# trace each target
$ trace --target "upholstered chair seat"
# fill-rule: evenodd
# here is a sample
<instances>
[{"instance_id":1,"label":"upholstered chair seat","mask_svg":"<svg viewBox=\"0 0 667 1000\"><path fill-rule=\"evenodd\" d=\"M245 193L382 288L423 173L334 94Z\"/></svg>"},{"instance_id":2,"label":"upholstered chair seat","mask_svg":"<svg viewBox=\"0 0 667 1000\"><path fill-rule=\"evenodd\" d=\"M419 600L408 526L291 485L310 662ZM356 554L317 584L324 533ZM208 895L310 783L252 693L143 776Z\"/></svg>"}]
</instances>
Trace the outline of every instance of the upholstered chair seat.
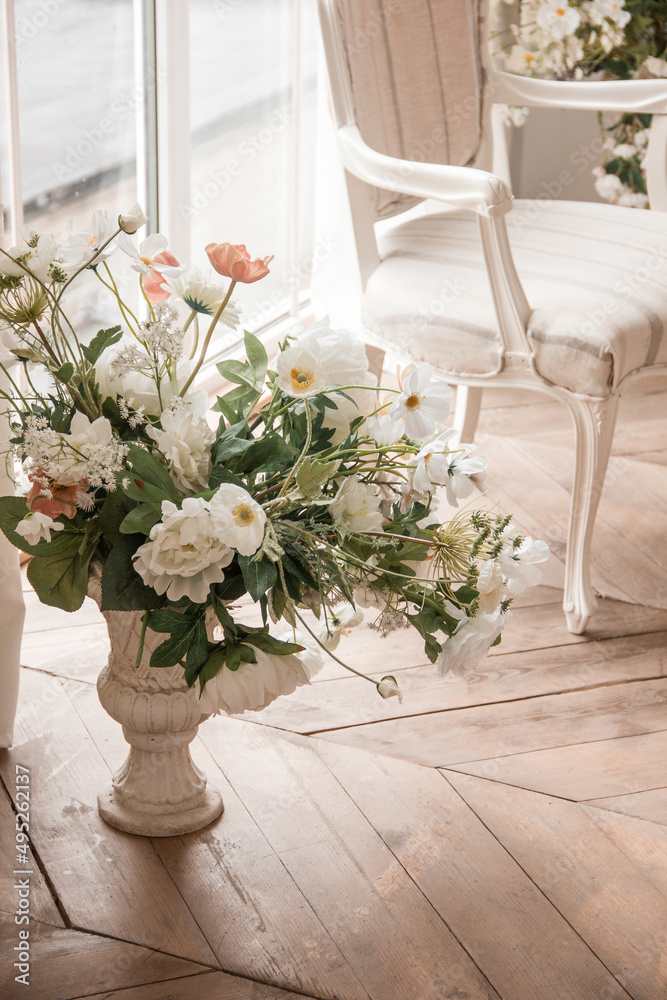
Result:
<instances>
[{"instance_id":1,"label":"upholstered chair seat","mask_svg":"<svg viewBox=\"0 0 667 1000\"><path fill-rule=\"evenodd\" d=\"M631 371L667 361L667 217L663 214L599 204L517 201L507 220L512 250L532 312L526 329L536 371L547 382L589 396L608 397ZM395 344L399 352L434 365L442 372L459 376L496 374L503 368L503 352L475 214L447 210L402 222L384 223L377 242L381 262L369 278L362 302L364 327L384 341Z\"/></svg>"}]
</instances>

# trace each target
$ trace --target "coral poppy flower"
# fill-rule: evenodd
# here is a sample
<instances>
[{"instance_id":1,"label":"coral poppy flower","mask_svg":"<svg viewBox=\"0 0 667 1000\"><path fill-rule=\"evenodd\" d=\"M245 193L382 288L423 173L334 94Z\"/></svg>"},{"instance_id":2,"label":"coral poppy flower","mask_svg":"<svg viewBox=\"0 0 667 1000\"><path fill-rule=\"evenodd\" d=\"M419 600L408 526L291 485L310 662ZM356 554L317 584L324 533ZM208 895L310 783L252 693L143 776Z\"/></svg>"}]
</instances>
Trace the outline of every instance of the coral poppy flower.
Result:
<instances>
[{"instance_id":1,"label":"coral poppy flower","mask_svg":"<svg viewBox=\"0 0 667 1000\"><path fill-rule=\"evenodd\" d=\"M218 273L237 282L252 283L266 276L269 272L268 264L273 260L273 255L252 260L245 246L226 243L217 244L211 243L205 247L210 263Z\"/></svg>"},{"instance_id":2,"label":"coral poppy flower","mask_svg":"<svg viewBox=\"0 0 667 1000\"><path fill-rule=\"evenodd\" d=\"M86 493L89 485L84 481L70 485L61 485L51 480L48 487L51 497L42 496L44 487L40 482L35 480L45 478L41 469L29 477L33 484L26 498L27 504L31 510L54 518L62 514L71 519L76 515L78 509L77 498Z\"/></svg>"}]
</instances>

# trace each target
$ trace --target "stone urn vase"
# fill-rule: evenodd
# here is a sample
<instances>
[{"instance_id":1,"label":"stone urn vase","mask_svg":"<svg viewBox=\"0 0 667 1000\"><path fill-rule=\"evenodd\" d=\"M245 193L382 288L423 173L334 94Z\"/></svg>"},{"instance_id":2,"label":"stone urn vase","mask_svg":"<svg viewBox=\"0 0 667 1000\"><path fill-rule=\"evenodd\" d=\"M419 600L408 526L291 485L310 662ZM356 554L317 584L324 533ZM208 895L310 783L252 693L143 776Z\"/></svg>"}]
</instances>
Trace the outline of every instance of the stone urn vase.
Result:
<instances>
[{"instance_id":1,"label":"stone urn vase","mask_svg":"<svg viewBox=\"0 0 667 1000\"><path fill-rule=\"evenodd\" d=\"M154 837L180 835L198 830L208 825L223 812L223 802L218 790L207 787L207 779L191 758L189 745L195 736L199 725L210 716L201 711L196 685L188 689L181 665L165 669L150 668L151 653L166 637L147 630L140 665L135 666L140 640L143 612L103 611L111 646L108 664L99 675L97 687L101 704L111 717L121 724L124 736L130 747L129 755L106 789L98 794L99 813L107 823L129 833ZM89 595L101 606L101 567L94 566L89 576Z\"/></svg>"}]
</instances>

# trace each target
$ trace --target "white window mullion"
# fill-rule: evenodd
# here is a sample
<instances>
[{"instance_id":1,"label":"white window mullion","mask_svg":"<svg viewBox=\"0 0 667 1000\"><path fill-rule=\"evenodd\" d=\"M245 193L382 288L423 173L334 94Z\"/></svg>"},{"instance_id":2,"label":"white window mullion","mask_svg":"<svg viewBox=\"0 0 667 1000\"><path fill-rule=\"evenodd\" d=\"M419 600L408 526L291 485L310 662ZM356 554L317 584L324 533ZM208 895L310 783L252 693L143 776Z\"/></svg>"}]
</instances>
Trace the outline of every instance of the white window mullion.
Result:
<instances>
[{"instance_id":1,"label":"white window mullion","mask_svg":"<svg viewBox=\"0 0 667 1000\"><path fill-rule=\"evenodd\" d=\"M2 47L3 83L5 110L5 140L7 152L7 202L9 209L9 239L12 244L17 243L23 222L23 209L21 171L21 150L20 143L15 15L14 0L0 0L0 6Z\"/></svg>"},{"instance_id":2,"label":"white window mullion","mask_svg":"<svg viewBox=\"0 0 667 1000\"><path fill-rule=\"evenodd\" d=\"M188 261L191 255L191 232L187 208L191 202L190 48L189 29L189 4L180 0L155 0L156 47L158 222L160 231L168 236L170 248L180 260Z\"/></svg>"},{"instance_id":3,"label":"white window mullion","mask_svg":"<svg viewBox=\"0 0 667 1000\"><path fill-rule=\"evenodd\" d=\"M291 0L290 11L290 117L288 179L288 223L287 274L291 276L290 305L290 315L295 318L299 316L299 263L298 259L300 220L300 161L302 64L301 53L301 37L302 15L301 0Z\"/></svg>"}]
</instances>

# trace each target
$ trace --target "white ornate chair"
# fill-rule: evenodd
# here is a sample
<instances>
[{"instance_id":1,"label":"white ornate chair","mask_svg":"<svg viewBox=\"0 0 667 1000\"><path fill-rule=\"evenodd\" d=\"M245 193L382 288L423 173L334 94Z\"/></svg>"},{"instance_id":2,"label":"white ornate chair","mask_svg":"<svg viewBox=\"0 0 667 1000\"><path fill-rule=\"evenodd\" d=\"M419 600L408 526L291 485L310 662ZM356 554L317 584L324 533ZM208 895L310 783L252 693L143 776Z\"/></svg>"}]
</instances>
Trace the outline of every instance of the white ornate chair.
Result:
<instances>
[{"instance_id":1,"label":"white ornate chair","mask_svg":"<svg viewBox=\"0 0 667 1000\"><path fill-rule=\"evenodd\" d=\"M632 380L667 372L667 210L667 79L611 82L556 82L515 76L493 70L488 61L487 1L473 0L318 0L339 148L345 170L363 288L362 316L367 338L396 354L432 363L443 378L458 386L455 420L464 440L473 440L484 386L539 389L566 404L573 419L576 443L573 490L567 546L564 605L569 631L582 634L595 607L589 567L591 538L613 436L619 396ZM504 131L492 111L493 103L583 109L621 109L654 114L647 165L652 212L579 202L514 201L510 191ZM423 198L445 203L440 209L410 213L404 221L385 222L379 236L375 224L412 208Z\"/></svg>"}]
</instances>

